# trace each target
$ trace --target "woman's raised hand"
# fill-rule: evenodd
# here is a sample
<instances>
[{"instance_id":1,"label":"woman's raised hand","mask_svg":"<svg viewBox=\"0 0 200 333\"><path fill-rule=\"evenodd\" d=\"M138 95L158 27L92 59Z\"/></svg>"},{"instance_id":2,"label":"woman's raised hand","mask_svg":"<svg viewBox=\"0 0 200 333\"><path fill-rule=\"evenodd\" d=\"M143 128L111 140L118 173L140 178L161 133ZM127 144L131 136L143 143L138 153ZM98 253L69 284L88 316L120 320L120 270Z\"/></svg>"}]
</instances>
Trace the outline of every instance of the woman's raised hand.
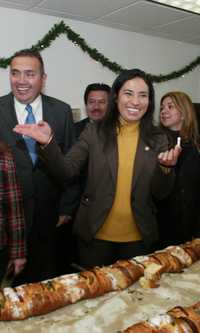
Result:
<instances>
[{"instance_id":1,"label":"woman's raised hand","mask_svg":"<svg viewBox=\"0 0 200 333\"><path fill-rule=\"evenodd\" d=\"M50 127L47 122L41 121L36 124L20 124L16 125L13 129L14 132L27 136L28 136L34 139L41 144L45 145L46 144L48 143L52 135L52 131Z\"/></svg>"}]
</instances>

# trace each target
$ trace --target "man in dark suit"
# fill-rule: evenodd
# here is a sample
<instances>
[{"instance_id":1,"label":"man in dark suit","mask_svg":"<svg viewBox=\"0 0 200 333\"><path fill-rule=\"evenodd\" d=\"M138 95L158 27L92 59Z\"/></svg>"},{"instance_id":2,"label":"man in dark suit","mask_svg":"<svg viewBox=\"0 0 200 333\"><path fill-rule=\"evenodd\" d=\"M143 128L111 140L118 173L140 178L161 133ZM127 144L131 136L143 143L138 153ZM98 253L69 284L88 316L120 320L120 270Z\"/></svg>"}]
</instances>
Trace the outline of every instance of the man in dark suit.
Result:
<instances>
[{"instance_id":1,"label":"man in dark suit","mask_svg":"<svg viewBox=\"0 0 200 333\"><path fill-rule=\"evenodd\" d=\"M75 124L76 135L77 139L87 124L89 122L98 121L102 120L106 112L111 88L107 84L101 83L92 83L87 86L85 91L84 94L84 99L87 117L87 118L84 119L80 121Z\"/></svg>"},{"instance_id":2,"label":"man in dark suit","mask_svg":"<svg viewBox=\"0 0 200 333\"><path fill-rule=\"evenodd\" d=\"M7 95L0 98L0 135L1 139L8 143L12 149L15 159L17 171L22 188L26 223L27 243L28 249L27 264L16 284L37 281L54 277L56 274L56 224L61 225L69 220L73 214L76 207L76 188L71 186L63 192L52 176L43 165L43 161L37 156L37 147L34 142L32 143L34 152L30 152L30 148L27 142L27 137L15 134L12 129L17 124L30 123L30 119L28 119L28 108L31 108L31 122L37 122L44 120L50 123L58 144L62 152L66 153L72 145L74 141L74 130L71 109L69 105L59 100L42 94L41 92L46 80L43 61L40 54L36 51L24 50L16 53L12 58L10 65L10 80L12 92ZM71 251L66 246L66 253Z\"/></svg>"}]
</instances>

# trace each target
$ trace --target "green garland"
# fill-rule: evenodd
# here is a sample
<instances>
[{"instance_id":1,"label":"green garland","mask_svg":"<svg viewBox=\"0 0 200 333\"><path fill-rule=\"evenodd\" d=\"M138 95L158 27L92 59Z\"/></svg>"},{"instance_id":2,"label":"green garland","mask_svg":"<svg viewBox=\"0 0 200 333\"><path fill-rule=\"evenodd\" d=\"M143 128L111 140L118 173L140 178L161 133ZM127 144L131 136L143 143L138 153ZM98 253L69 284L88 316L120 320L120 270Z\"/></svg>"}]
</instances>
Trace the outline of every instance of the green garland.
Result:
<instances>
[{"instance_id":1,"label":"green garland","mask_svg":"<svg viewBox=\"0 0 200 333\"><path fill-rule=\"evenodd\" d=\"M30 49L33 50L41 51L45 49L51 45L54 40L62 34L66 35L68 39L78 46L91 57L91 58L100 63L105 67L106 67L113 72L117 74L123 70L123 67L115 62L112 62L95 48L91 48L81 36L75 32L68 26L62 21L59 23L54 25L46 35L34 45L32 45ZM174 71L170 73L165 75L161 74L159 75L155 75L149 74L153 82L157 82L158 83L178 78L185 74L190 72L200 65L200 58L199 55L196 59L184 67L177 71ZM0 68L7 68L11 61L11 57L7 58L0 58Z\"/></svg>"}]
</instances>

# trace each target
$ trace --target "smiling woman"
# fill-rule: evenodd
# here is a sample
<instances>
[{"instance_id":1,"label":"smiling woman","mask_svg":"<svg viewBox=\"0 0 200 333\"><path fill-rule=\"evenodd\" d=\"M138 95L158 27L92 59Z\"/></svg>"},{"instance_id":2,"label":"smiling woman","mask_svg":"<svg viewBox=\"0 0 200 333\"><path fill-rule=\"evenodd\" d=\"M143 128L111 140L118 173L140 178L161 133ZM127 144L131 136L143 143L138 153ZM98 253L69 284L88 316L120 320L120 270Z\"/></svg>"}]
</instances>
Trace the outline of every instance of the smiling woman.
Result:
<instances>
[{"instance_id":1,"label":"smiling woman","mask_svg":"<svg viewBox=\"0 0 200 333\"><path fill-rule=\"evenodd\" d=\"M69 179L80 174L82 168L87 167L87 177L84 191L74 224L74 230L78 238L78 246L79 264L84 267L108 265L119 259L125 259L148 252L151 247L156 240L158 235L154 201L154 197L160 198L168 194L173 186L174 178L173 170L166 172L164 166L160 167L160 162L167 167L176 164L181 149L177 146L169 151L167 137L159 130L154 127L152 120L154 109L154 88L148 75L140 69L124 70L115 80L112 87L109 106L106 114L102 121L88 125L65 158L59 151L54 138L51 138L52 132L48 124L43 122L37 125L19 125L14 128L15 132L33 137L42 145L40 152L49 170L62 185ZM158 154L164 151L163 158L158 159Z\"/></svg>"},{"instance_id":2,"label":"smiling woman","mask_svg":"<svg viewBox=\"0 0 200 333\"><path fill-rule=\"evenodd\" d=\"M149 102L149 89L147 85L144 81L144 80L140 78L136 78L126 81L123 86L119 93L118 98L118 107L121 118L128 122L137 121L139 121L147 111Z\"/></svg>"}]
</instances>

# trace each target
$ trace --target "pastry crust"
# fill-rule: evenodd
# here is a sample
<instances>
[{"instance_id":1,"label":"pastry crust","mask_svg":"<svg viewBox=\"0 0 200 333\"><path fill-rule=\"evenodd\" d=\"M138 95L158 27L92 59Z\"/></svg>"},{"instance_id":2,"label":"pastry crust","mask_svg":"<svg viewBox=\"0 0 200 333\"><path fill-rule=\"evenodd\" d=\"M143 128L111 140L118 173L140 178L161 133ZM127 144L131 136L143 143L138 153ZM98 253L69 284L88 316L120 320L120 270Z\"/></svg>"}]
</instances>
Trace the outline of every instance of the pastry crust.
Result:
<instances>
[{"instance_id":1,"label":"pastry crust","mask_svg":"<svg viewBox=\"0 0 200 333\"><path fill-rule=\"evenodd\" d=\"M193 331L189 324L184 319L180 318L178 318L177 320L176 318L176 323L177 323L180 329L182 329L182 333L193 333Z\"/></svg>"},{"instance_id":2,"label":"pastry crust","mask_svg":"<svg viewBox=\"0 0 200 333\"><path fill-rule=\"evenodd\" d=\"M191 256L189 251L189 253L183 248L185 247L179 246L170 246L166 248L167 253L168 252L179 260L182 265L183 268L188 267L193 263L192 257Z\"/></svg>"},{"instance_id":3,"label":"pastry crust","mask_svg":"<svg viewBox=\"0 0 200 333\"><path fill-rule=\"evenodd\" d=\"M152 332L167 333L200 333L200 302L199 302L189 307L185 307L177 306L169 310L165 316L165 314L161 314L149 320L150 321L141 322L134 324L122 332L125 333L136 333L143 332L148 333Z\"/></svg>"},{"instance_id":4,"label":"pastry crust","mask_svg":"<svg viewBox=\"0 0 200 333\"><path fill-rule=\"evenodd\" d=\"M159 333L159 330L154 327L153 327L147 322L140 322L142 323L137 323L128 328L123 332L125 333Z\"/></svg>"},{"instance_id":5,"label":"pastry crust","mask_svg":"<svg viewBox=\"0 0 200 333\"><path fill-rule=\"evenodd\" d=\"M169 272L180 272L183 268L188 267L194 262L200 258L200 239L195 239L190 242L177 246L171 246L161 251L158 251L148 256L140 256L127 260L120 260L112 265L105 267L96 267L90 270L75 274L64 275L50 280L22 285L15 288L5 288L0 291L0 320L19 320L27 318L31 316L41 315L62 307L66 305L74 303L82 299L93 298L103 295L108 292L125 289L137 281L145 288L150 288L157 287L162 273ZM182 325L187 332L187 327L200 333L200 302L191 307L187 308L177 307L169 311L168 315L174 318L176 324L168 323L168 331L172 330L176 326L178 322L182 322ZM156 332L157 327L151 323L147 324L143 322L143 332ZM135 329L139 330L139 323Z\"/></svg>"},{"instance_id":6,"label":"pastry crust","mask_svg":"<svg viewBox=\"0 0 200 333\"><path fill-rule=\"evenodd\" d=\"M171 254L169 251L163 251L161 252L156 252L150 257L156 258L162 266L163 268L163 272L172 272L170 273L177 272L181 272L183 267L179 259Z\"/></svg>"},{"instance_id":7,"label":"pastry crust","mask_svg":"<svg viewBox=\"0 0 200 333\"><path fill-rule=\"evenodd\" d=\"M186 333L186 332L189 333L187 331L185 332L184 331L183 329L185 328L183 326L178 324L179 323L174 322L173 324L168 324L159 329L159 333L182 333Z\"/></svg>"},{"instance_id":8,"label":"pastry crust","mask_svg":"<svg viewBox=\"0 0 200 333\"><path fill-rule=\"evenodd\" d=\"M192 260L192 262L194 262L200 259L200 239L195 239L190 242L186 242L185 244L182 244L182 248L188 253Z\"/></svg>"}]
</instances>

